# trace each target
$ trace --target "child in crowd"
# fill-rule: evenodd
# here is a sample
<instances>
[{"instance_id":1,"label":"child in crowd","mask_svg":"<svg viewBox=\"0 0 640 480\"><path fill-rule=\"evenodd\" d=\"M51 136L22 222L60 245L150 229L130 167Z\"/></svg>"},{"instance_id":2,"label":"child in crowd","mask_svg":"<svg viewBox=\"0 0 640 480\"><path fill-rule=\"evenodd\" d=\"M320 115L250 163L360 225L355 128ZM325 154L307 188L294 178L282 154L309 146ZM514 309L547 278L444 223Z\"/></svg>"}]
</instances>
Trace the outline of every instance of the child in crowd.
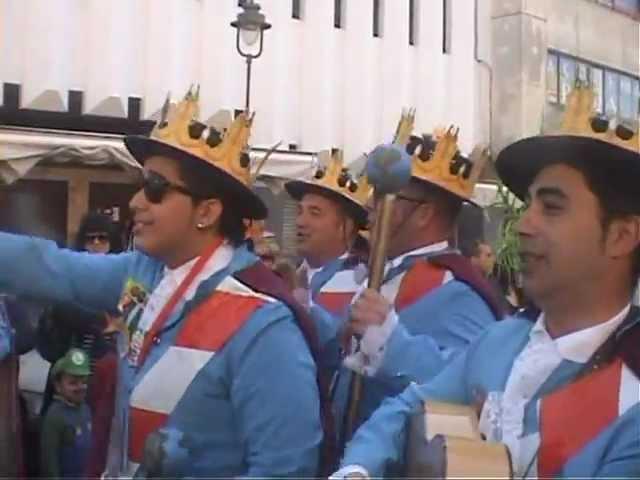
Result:
<instances>
[{"instance_id":1,"label":"child in crowd","mask_svg":"<svg viewBox=\"0 0 640 480\"><path fill-rule=\"evenodd\" d=\"M90 373L89 357L83 350L72 348L60 359L55 364L51 373L56 393L43 421L41 436L41 473L44 477L55 478L62 478L83 477L87 469L87 465L91 448L91 415L90 410L85 401L87 389L87 380Z\"/></svg>"}]
</instances>

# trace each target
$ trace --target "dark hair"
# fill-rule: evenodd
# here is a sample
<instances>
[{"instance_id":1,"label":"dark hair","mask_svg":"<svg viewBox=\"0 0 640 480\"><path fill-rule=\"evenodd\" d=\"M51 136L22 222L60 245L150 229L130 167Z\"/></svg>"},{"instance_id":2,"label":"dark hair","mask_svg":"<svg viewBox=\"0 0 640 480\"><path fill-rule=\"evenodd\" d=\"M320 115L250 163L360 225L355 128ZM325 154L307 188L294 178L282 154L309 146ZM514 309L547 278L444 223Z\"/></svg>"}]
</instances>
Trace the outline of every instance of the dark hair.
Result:
<instances>
[{"instance_id":1,"label":"dark hair","mask_svg":"<svg viewBox=\"0 0 640 480\"><path fill-rule=\"evenodd\" d=\"M588 187L598 200L601 212L600 220L603 232L607 232L612 222L616 220L640 214L640 193L635 178L614 167L610 169L603 169L602 160L589 158L589 152L584 152L579 158L557 161L552 164L564 164L573 168L582 173ZM640 277L640 245L633 251L632 260L632 280L634 288ZM607 166L615 165L615 159L607 159Z\"/></svg>"},{"instance_id":2,"label":"dark hair","mask_svg":"<svg viewBox=\"0 0 640 480\"><path fill-rule=\"evenodd\" d=\"M460 214L462 208L463 202L460 198L442 188L424 181L415 178L411 178L411 183L419 188L421 193L422 199L428 202L436 204L438 208L450 222L451 227L453 227L457 218Z\"/></svg>"},{"instance_id":3,"label":"dark hair","mask_svg":"<svg viewBox=\"0 0 640 480\"><path fill-rule=\"evenodd\" d=\"M487 245L487 243L481 239L475 239L474 241L461 243L459 246L461 252L466 258L477 257L480 253L480 247L483 245Z\"/></svg>"},{"instance_id":4,"label":"dark hair","mask_svg":"<svg viewBox=\"0 0 640 480\"><path fill-rule=\"evenodd\" d=\"M178 171L181 178L189 190L195 194L193 201L197 203L205 199L219 199L223 205L223 211L220 218L218 227L220 234L228 240L232 245L237 246L245 241L246 228L243 218L235 211L234 206L241 204L242 199L231 191L220 174L199 160L191 159L187 157L176 160Z\"/></svg>"},{"instance_id":5,"label":"dark hair","mask_svg":"<svg viewBox=\"0 0 640 480\"><path fill-rule=\"evenodd\" d=\"M110 217L104 214L96 212L90 212L83 217L75 239L75 248L80 251L86 251L86 235L90 233L104 233L108 235L110 244L109 253L119 253L123 248L119 230L117 226Z\"/></svg>"}]
</instances>

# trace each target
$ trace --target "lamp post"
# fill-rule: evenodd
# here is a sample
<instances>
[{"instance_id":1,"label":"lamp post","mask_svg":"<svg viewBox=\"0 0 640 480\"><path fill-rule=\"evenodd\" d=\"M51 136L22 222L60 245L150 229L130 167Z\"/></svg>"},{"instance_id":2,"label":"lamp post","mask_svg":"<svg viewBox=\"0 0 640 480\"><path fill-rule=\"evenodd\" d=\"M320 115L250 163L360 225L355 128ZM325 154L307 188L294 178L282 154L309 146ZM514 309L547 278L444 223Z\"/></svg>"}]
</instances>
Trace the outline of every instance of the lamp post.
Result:
<instances>
[{"instance_id":1,"label":"lamp post","mask_svg":"<svg viewBox=\"0 0 640 480\"><path fill-rule=\"evenodd\" d=\"M271 24L268 23L264 14L260 13L261 6L252 0L245 0L241 5L242 10L238 15L235 21L231 22L231 26L236 29L236 47L239 54L246 59L247 69L246 80L245 109L248 113L250 105L250 93L251 71L252 61L262 55L263 47L264 31L271 28ZM256 52L256 44L259 43Z\"/></svg>"}]
</instances>

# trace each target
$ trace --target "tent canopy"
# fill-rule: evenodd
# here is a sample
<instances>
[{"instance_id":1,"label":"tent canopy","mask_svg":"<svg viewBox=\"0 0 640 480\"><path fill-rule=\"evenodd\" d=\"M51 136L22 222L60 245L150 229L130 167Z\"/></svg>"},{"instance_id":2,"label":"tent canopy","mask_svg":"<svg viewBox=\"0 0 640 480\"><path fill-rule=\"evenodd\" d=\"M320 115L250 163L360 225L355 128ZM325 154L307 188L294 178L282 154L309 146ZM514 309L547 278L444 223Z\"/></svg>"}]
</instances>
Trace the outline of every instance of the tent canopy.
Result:
<instances>
[{"instance_id":1,"label":"tent canopy","mask_svg":"<svg viewBox=\"0 0 640 480\"><path fill-rule=\"evenodd\" d=\"M89 166L114 166L133 173L140 168L137 163L124 147L121 136L113 135L12 128L0 128L0 180L5 183L12 183L27 174L35 166L41 162L52 164L78 163ZM260 175L287 179L294 178L303 178L312 174L316 157L311 153L283 151L275 151L261 170ZM256 165L267 150L255 148L251 152L252 159Z\"/></svg>"}]
</instances>

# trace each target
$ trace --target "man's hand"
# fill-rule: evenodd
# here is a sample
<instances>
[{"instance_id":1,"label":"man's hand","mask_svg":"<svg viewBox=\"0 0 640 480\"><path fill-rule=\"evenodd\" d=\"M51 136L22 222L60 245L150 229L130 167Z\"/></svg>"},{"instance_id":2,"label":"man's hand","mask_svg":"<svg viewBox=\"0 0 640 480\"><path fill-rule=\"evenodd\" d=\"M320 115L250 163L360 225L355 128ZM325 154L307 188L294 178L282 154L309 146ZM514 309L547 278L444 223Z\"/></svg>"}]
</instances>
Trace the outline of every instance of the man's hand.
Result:
<instances>
[{"instance_id":1,"label":"man's hand","mask_svg":"<svg viewBox=\"0 0 640 480\"><path fill-rule=\"evenodd\" d=\"M366 289L362 293L352 305L350 314L349 327L352 332L359 335L363 335L369 326L378 326L383 324L392 309L392 305L379 293L371 289Z\"/></svg>"}]
</instances>

